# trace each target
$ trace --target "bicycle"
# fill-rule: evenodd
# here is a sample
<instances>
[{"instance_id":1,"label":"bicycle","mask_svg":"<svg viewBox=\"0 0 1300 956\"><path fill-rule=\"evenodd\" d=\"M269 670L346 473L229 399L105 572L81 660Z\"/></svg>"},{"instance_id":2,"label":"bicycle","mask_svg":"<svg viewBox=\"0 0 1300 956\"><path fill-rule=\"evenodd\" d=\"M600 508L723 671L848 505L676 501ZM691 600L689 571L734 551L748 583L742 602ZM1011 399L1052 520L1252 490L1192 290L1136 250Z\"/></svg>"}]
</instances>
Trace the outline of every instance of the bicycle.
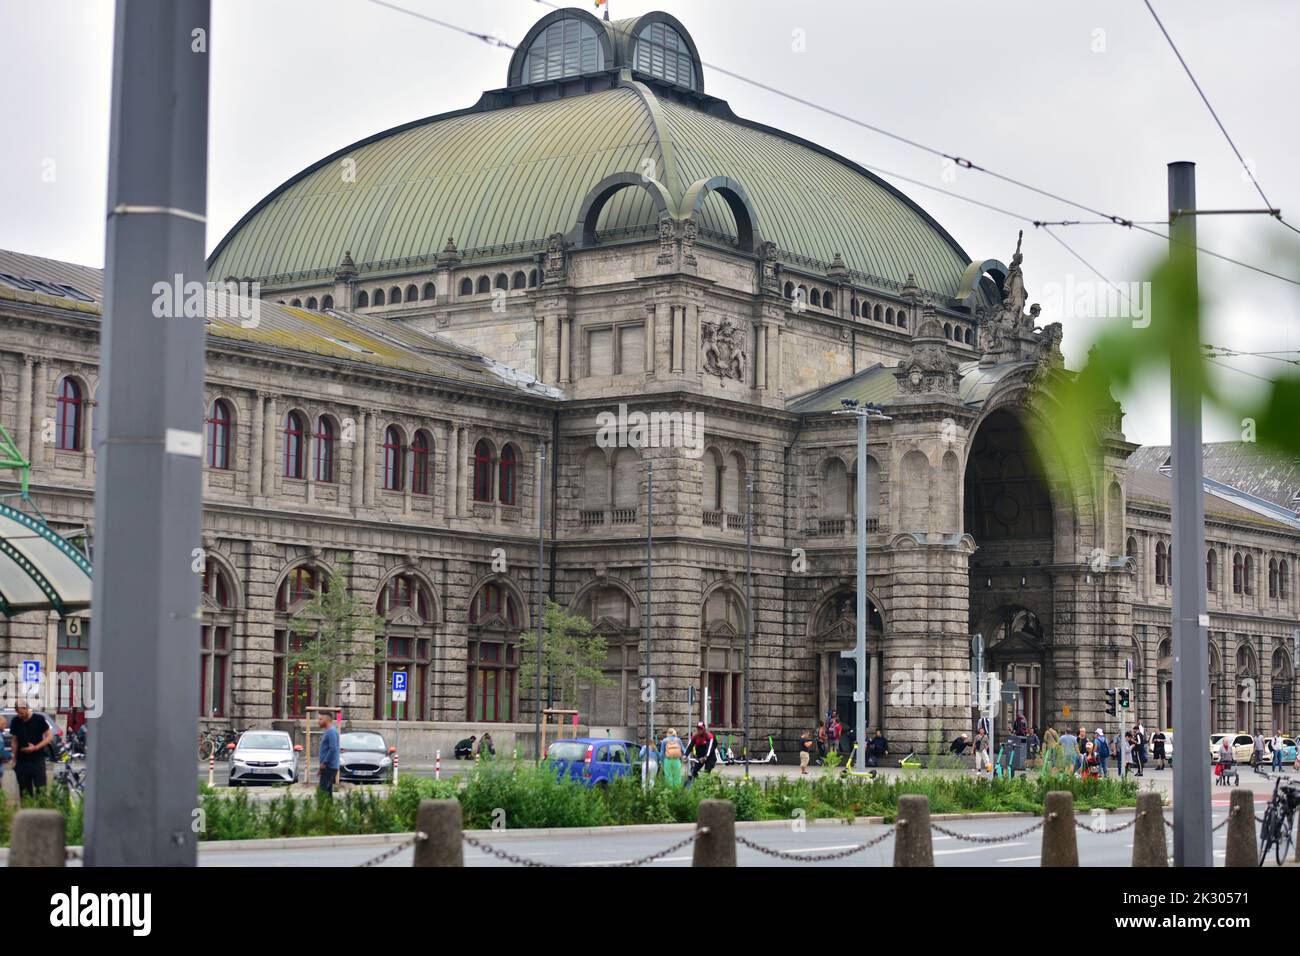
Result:
<instances>
[{"instance_id":1,"label":"bicycle","mask_svg":"<svg viewBox=\"0 0 1300 956\"><path fill-rule=\"evenodd\" d=\"M1270 849L1274 849L1277 864L1281 866L1290 854L1293 841L1293 821L1296 809L1300 806L1300 787L1292 783L1290 779L1279 775L1275 782L1273 795L1264 813L1260 836L1260 866L1263 866Z\"/></svg>"},{"instance_id":2,"label":"bicycle","mask_svg":"<svg viewBox=\"0 0 1300 956\"><path fill-rule=\"evenodd\" d=\"M84 757L84 754L76 752L75 748L66 744L60 748L56 759L58 766L54 776L54 786L63 788L67 792L79 796L84 796L86 772L84 768L73 768L72 759Z\"/></svg>"},{"instance_id":3,"label":"bicycle","mask_svg":"<svg viewBox=\"0 0 1300 956\"><path fill-rule=\"evenodd\" d=\"M241 732L233 730L225 730L218 728L211 728L200 733L198 740L198 751L200 759L207 759L215 753L218 760L229 760L231 749L229 745L238 741Z\"/></svg>"}]
</instances>

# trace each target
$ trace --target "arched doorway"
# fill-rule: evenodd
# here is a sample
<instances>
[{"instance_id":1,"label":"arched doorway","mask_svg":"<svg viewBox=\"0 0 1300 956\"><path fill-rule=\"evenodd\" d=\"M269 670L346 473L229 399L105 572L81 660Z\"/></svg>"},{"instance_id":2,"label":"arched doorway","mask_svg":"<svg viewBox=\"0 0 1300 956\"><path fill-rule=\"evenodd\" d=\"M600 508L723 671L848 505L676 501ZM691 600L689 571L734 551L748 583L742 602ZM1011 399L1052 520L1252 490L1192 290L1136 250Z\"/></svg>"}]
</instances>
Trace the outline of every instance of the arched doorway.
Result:
<instances>
[{"instance_id":1,"label":"arched doorway","mask_svg":"<svg viewBox=\"0 0 1300 956\"><path fill-rule=\"evenodd\" d=\"M1013 698L1000 700L995 727L1004 732L1010 730L1017 714L1023 714L1029 726L1042 730L1049 715L1044 709L1044 692L1047 675L1047 651L1044 625L1036 612L1023 607L1008 606L1001 609L985 631L985 670L996 675L1004 691L1013 691Z\"/></svg>"},{"instance_id":2,"label":"arched doorway","mask_svg":"<svg viewBox=\"0 0 1300 956\"><path fill-rule=\"evenodd\" d=\"M855 587L843 587L822 599L813 617L810 639L817 663L817 698L816 721L823 724L830 713L837 713L845 728L853 726L856 712L854 696L857 686L856 632L857 626L857 599ZM879 726L882 691L882 664L883 618L875 601L868 595L866 644L868 668L867 681L867 721L869 729Z\"/></svg>"}]
</instances>

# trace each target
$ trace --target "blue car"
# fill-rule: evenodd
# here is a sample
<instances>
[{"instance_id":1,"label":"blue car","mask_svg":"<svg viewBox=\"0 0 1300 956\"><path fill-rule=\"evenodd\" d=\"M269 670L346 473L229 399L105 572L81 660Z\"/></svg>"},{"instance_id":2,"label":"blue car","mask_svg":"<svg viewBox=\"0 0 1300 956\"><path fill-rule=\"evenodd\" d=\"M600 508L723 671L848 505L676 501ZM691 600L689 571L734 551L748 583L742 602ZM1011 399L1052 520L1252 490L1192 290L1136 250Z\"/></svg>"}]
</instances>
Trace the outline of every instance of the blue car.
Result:
<instances>
[{"instance_id":1,"label":"blue car","mask_svg":"<svg viewBox=\"0 0 1300 956\"><path fill-rule=\"evenodd\" d=\"M548 747L546 758L548 764L554 767L559 778L577 781L589 787L607 785L610 780L639 771L640 747L631 741L609 738L580 737L557 740Z\"/></svg>"}]
</instances>

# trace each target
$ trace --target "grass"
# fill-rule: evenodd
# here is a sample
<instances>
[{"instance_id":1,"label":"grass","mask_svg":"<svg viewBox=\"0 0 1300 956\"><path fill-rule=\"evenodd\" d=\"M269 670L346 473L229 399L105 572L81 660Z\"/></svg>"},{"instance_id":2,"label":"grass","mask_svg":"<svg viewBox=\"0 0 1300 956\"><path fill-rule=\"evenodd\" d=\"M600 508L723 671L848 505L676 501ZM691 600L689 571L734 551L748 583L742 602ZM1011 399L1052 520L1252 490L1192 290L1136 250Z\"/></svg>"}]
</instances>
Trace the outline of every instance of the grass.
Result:
<instances>
[{"instance_id":1,"label":"grass","mask_svg":"<svg viewBox=\"0 0 1300 956\"><path fill-rule=\"evenodd\" d=\"M223 840L403 832L413 831L420 801L427 798L454 798L460 801L466 829L567 827L694 822L701 799L724 798L734 802L738 821L789 819L797 814L809 819L881 816L892 822L900 794L927 795L932 813L1041 812L1045 794L1053 789L1073 792L1076 811L1134 806L1138 789L1135 780L1084 780L1066 776L1033 774L1006 780L930 774L924 771L871 780L827 774L801 778L746 779L719 775L701 776L691 788L643 787L634 776L614 780L607 787L589 789L525 762L498 761L482 764L465 776L451 780L405 777L387 794L357 788L332 801L280 792L268 800L253 800L245 789L230 793L199 786L198 803L201 840ZM59 809L66 817L68 844L82 843L82 803L51 787L47 792L25 800L23 806ZM14 810L0 800L0 847L8 845Z\"/></svg>"}]
</instances>

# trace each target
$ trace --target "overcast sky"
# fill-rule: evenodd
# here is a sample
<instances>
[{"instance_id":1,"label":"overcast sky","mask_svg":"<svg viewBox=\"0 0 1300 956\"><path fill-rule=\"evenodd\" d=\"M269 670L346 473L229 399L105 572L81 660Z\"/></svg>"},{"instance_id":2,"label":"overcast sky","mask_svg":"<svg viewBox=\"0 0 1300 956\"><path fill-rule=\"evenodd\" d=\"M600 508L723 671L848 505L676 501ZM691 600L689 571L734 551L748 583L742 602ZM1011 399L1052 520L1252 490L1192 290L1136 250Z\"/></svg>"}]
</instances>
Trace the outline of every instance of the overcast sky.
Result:
<instances>
[{"instance_id":1,"label":"overcast sky","mask_svg":"<svg viewBox=\"0 0 1300 956\"><path fill-rule=\"evenodd\" d=\"M1141 0L837 0L610 0L615 20L660 8L676 15L692 34L704 60L1102 210L1136 220L1166 219L1166 163L1196 161L1201 208L1257 208L1262 204ZM511 53L366 0L213 0L208 249L265 194L322 156L387 127L475 103L481 91L504 86ZM112 0L0 0L0 86L7 94L0 153L0 247L102 267L113 18ZM1273 204L1300 225L1300 128L1298 124L1300 3L1293 0L1152 0L1158 12ZM706 69L705 91L728 100L739 115L783 128L861 162L1042 220L1092 219L1088 214L969 170L951 171L936 157ZM1044 321L1064 321L1066 359L1078 366L1098 321L1055 312L1047 290L1097 277L1041 229L914 184L894 182L942 223L973 258L1010 258L1018 228L1026 228L1024 270L1030 301L1044 300ZM1209 306L1204 341L1245 351L1300 349L1300 287L1202 256L1200 285ZM1216 217L1199 220L1200 245L1300 278L1300 238L1266 217ZM1163 240L1110 226L1080 225L1055 231L1112 283L1138 282L1166 248ZM516 43L547 8L534 0L391 0L395 4ZM1154 381L1123 398L1127 437L1147 444L1168 442L1167 381ZM1240 425L1211 413L1206 420L1206 440L1236 440ZM1258 376L1288 367L1265 359L1236 359L1227 364ZM1263 383L1240 372L1220 372L1235 391L1259 388Z\"/></svg>"}]
</instances>

